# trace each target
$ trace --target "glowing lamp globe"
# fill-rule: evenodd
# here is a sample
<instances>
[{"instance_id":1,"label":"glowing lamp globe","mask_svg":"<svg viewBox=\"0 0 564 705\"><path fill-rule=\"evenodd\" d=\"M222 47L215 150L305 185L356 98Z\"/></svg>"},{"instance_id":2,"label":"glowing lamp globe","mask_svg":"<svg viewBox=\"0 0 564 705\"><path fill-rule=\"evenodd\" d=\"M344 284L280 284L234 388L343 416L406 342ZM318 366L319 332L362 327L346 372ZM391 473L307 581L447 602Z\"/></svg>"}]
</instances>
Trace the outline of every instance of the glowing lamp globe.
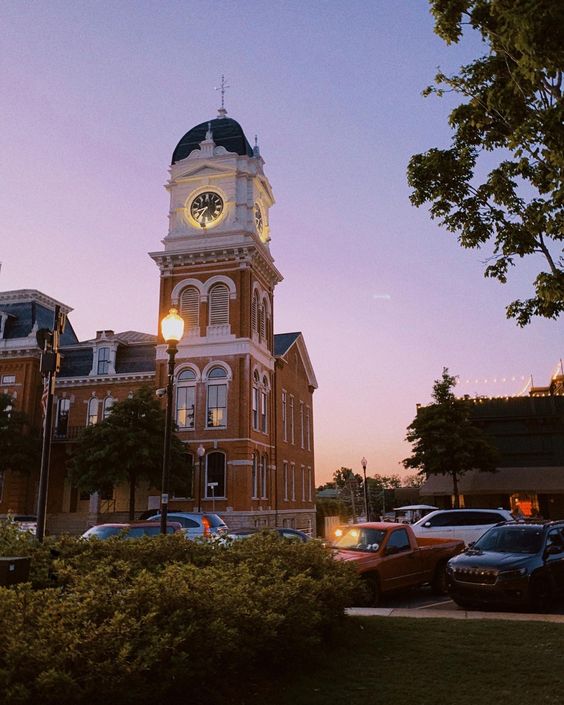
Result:
<instances>
[{"instance_id":1,"label":"glowing lamp globe","mask_svg":"<svg viewBox=\"0 0 564 705\"><path fill-rule=\"evenodd\" d=\"M178 313L177 309L171 308L166 316L161 320L161 329L163 337L166 342L172 341L177 342L182 339L184 328L184 322L182 318Z\"/></svg>"}]
</instances>

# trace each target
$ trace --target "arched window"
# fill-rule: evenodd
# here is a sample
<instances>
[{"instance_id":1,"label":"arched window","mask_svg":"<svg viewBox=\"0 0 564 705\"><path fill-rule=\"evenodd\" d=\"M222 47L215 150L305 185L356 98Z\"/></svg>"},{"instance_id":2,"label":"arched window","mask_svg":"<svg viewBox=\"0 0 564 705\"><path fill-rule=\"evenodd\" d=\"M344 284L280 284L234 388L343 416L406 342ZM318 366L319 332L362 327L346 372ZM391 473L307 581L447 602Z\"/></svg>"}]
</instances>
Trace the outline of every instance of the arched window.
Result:
<instances>
[{"instance_id":1,"label":"arched window","mask_svg":"<svg viewBox=\"0 0 564 705\"><path fill-rule=\"evenodd\" d=\"M259 388L260 384L258 371L257 373L256 369L253 376L252 399L252 426L254 430L259 430Z\"/></svg>"},{"instance_id":2,"label":"arched window","mask_svg":"<svg viewBox=\"0 0 564 705\"><path fill-rule=\"evenodd\" d=\"M186 326L186 330L188 333L194 330L199 330L200 293L198 289L194 286L188 286L181 292L179 303L180 313L184 319Z\"/></svg>"},{"instance_id":3,"label":"arched window","mask_svg":"<svg viewBox=\"0 0 564 705\"><path fill-rule=\"evenodd\" d=\"M98 399L93 397L88 401L87 418L87 424L88 426L96 424L98 421Z\"/></svg>"},{"instance_id":4,"label":"arched window","mask_svg":"<svg viewBox=\"0 0 564 705\"><path fill-rule=\"evenodd\" d=\"M66 437L68 430L68 419L70 408L70 398L59 398L57 408L56 433L57 436Z\"/></svg>"},{"instance_id":5,"label":"arched window","mask_svg":"<svg viewBox=\"0 0 564 705\"><path fill-rule=\"evenodd\" d=\"M226 495L226 481L225 472L226 466L224 453L216 451L207 454L206 459L206 473L205 494L206 498L224 498Z\"/></svg>"},{"instance_id":6,"label":"arched window","mask_svg":"<svg viewBox=\"0 0 564 705\"><path fill-rule=\"evenodd\" d=\"M112 397L111 396L107 396L104 400L103 405L103 420L107 419L110 414L114 404L115 404L116 400Z\"/></svg>"},{"instance_id":7,"label":"arched window","mask_svg":"<svg viewBox=\"0 0 564 705\"><path fill-rule=\"evenodd\" d=\"M252 498L258 498L258 454L255 452L252 457L252 489L251 487L252 494Z\"/></svg>"},{"instance_id":8,"label":"arched window","mask_svg":"<svg viewBox=\"0 0 564 705\"><path fill-rule=\"evenodd\" d=\"M226 414L227 410L227 371L222 367L216 366L211 368L208 373L207 396L207 427L220 428L225 428L227 424Z\"/></svg>"},{"instance_id":9,"label":"arched window","mask_svg":"<svg viewBox=\"0 0 564 705\"><path fill-rule=\"evenodd\" d=\"M193 369L185 369L178 374L176 388L176 423L179 429L194 429L195 421L195 385L197 377Z\"/></svg>"},{"instance_id":10,"label":"arched window","mask_svg":"<svg viewBox=\"0 0 564 705\"><path fill-rule=\"evenodd\" d=\"M211 288L209 295L209 325L220 325L229 323L229 290L226 284L216 284Z\"/></svg>"},{"instance_id":11,"label":"arched window","mask_svg":"<svg viewBox=\"0 0 564 705\"><path fill-rule=\"evenodd\" d=\"M258 321L259 317L259 296L257 291L255 290L253 294L252 300L251 317L251 321L252 331L258 334L259 330L259 325Z\"/></svg>"},{"instance_id":12,"label":"arched window","mask_svg":"<svg viewBox=\"0 0 564 705\"><path fill-rule=\"evenodd\" d=\"M260 471L261 497L266 499L268 495L267 491L268 461L266 455L263 455L261 459L261 466Z\"/></svg>"}]
</instances>

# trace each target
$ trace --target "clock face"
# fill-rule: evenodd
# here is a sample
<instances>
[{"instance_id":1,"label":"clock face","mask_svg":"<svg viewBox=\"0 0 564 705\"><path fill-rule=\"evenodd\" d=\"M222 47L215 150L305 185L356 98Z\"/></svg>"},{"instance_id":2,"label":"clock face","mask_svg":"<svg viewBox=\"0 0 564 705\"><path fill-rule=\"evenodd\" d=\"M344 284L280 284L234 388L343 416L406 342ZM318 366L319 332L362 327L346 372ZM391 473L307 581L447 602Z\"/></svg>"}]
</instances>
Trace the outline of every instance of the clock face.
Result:
<instances>
[{"instance_id":1,"label":"clock face","mask_svg":"<svg viewBox=\"0 0 564 705\"><path fill-rule=\"evenodd\" d=\"M262 212L259 205L255 203L255 210L254 214L255 218L255 224L258 234L261 235L263 231L264 227Z\"/></svg>"},{"instance_id":2,"label":"clock face","mask_svg":"<svg viewBox=\"0 0 564 705\"><path fill-rule=\"evenodd\" d=\"M223 200L220 195L212 191L207 191L197 195L192 201L190 205L190 214L194 220L203 226L214 222L219 218L223 210L224 205Z\"/></svg>"}]
</instances>

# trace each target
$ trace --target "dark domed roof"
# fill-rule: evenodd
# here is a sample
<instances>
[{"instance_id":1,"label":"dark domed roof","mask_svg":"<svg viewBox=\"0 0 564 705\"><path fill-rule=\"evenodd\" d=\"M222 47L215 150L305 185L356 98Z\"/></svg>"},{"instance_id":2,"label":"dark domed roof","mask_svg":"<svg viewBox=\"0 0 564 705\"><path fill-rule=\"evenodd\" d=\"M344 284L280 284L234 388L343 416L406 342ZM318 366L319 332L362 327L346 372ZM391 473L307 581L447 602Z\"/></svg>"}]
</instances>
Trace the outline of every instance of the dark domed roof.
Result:
<instances>
[{"instance_id":1,"label":"dark domed roof","mask_svg":"<svg viewBox=\"0 0 564 705\"><path fill-rule=\"evenodd\" d=\"M240 125L235 120L225 117L221 117L208 121L204 122L194 127L185 134L174 150L171 163L174 164L179 161L186 158L192 151L199 148L199 144L204 140L208 129L208 124L210 124L214 142L216 145L225 147L227 151L236 153L242 155L253 156L253 151Z\"/></svg>"}]
</instances>

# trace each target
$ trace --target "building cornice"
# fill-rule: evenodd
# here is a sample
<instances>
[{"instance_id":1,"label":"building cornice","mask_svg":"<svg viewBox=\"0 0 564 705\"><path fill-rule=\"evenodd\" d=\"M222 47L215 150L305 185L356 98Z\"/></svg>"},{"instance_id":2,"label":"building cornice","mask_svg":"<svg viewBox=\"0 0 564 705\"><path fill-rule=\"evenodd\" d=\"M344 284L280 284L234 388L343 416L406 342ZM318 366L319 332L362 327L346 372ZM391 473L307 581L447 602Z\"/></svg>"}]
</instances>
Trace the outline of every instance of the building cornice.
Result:
<instances>
[{"instance_id":1,"label":"building cornice","mask_svg":"<svg viewBox=\"0 0 564 705\"><path fill-rule=\"evenodd\" d=\"M10 304L26 302L35 302L43 305L50 309L54 309L58 305L62 312L67 314L73 310L71 307L50 297L35 289L20 289L16 290L0 292L0 308L2 304Z\"/></svg>"},{"instance_id":2,"label":"building cornice","mask_svg":"<svg viewBox=\"0 0 564 705\"><path fill-rule=\"evenodd\" d=\"M90 376L70 377L57 377L56 383L56 387L83 386L88 386L100 384L114 384L126 382L132 382L155 381L155 372L143 372L141 373L121 373L113 375Z\"/></svg>"}]
</instances>

